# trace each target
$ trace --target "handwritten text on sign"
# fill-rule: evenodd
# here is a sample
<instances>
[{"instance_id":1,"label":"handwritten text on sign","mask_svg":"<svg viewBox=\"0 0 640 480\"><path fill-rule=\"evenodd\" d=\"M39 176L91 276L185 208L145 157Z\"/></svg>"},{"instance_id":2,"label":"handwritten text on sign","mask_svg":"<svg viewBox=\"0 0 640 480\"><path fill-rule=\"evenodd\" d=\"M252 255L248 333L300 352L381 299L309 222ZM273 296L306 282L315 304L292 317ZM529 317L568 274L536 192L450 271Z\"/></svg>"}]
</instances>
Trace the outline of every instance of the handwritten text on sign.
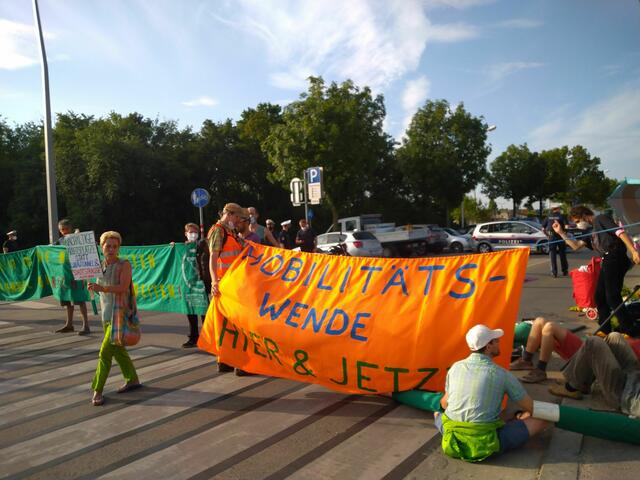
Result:
<instances>
[{"instance_id":1,"label":"handwritten text on sign","mask_svg":"<svg viewBox=\"0 0 640 480\"><path fill-rule=\"evenodd\" d=\"M72 272L75 280L84 280L102 276L102 269L93 231L87 231L73 234L69 234L61 238L60 243L66 246Z\"/></svg>"},{"instance_id":2,"label":"handwritten text on sign","mask_svg":"<svg viewBox=\"0 0 640 480\"><path fill-rule=\"evenodd\" d=\"M221 361L253 372L321 384L337 390L355 393L400 391L415 388L443 390L447 367L470 354L463 337L470 327L479 323L505 330L504 345L511 344L528 255L528 249L516 249L489 254L434 258L394 259L342 257L291 251L251 244L233 264L220 283L221 296L211 303L199 342L200 347L217 355ZM505 348L498 362L506 366L509 359L509 349Z\"/></svg>"}]
</instances>

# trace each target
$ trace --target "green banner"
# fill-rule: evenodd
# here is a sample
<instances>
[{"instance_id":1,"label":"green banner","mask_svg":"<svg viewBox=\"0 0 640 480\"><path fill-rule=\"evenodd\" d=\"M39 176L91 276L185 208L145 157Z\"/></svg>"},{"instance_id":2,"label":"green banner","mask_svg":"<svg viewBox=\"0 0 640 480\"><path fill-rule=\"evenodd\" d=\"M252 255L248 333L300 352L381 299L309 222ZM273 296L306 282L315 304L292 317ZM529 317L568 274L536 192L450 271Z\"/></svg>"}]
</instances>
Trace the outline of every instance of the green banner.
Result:
<instances>
[{"instance_id":1,"label":"green banner","mask_svg":"<svg viewBox=\"0 0 640 480\"><path fill-rule=\"evenodd\" d=\"M190 314L205 314L208 306L207 292L203 283L198 277L195 256L196 252L195 243L183 244L135 247L120 247L120 257L128 259L132 266L134 288L139 309ZM74 280L64 246L40 246L30 249L0 255L0 301L12 301L33 300L52 295L59 300L88 301L89 297L85 282Z\"/></svg>"}]
</instances>

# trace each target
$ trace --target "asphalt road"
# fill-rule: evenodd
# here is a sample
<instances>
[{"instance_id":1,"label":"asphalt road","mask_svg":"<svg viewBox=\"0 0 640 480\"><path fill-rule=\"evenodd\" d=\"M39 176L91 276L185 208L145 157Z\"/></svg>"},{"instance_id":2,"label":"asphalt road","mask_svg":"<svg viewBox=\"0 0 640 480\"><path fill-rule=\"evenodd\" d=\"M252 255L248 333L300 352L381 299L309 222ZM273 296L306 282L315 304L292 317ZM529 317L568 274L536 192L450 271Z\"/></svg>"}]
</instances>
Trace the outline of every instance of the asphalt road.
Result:
<instances>
[{"instance_id":1,"label":"asphalt road","mask_svg":"<svg viewBox=\"0 0 640 480\"><path fill-rule=\"evenodd\" d=\"M114 393L122 381L116 365L104 390L107 401L102 408L90 405L90 383L101 338L98 317L91 316L92 336L51 333L63 324L64 312L53 299L0 305L0 478L115 478L119 479L198 478L250 479L257 478L365 478L439 478L544 479L638 478L640 467L637 446L602 440L552 428L520 450L475 465L449 459L442 454L431 414L397 404L385 397L340 394L315 386L272 378L217 374L212 356L179 347L186 340L187 324L185 316L143 311L144 333L142 343L131 350L145 387L127 394ZM550 278L547 257L535 255L530 258L519 317L545 316L570 327L593 324L567 309L573 304L570 278ZM550 365L550 381L526 387L535 399L559 402L545 391L554 378L559 378L560 359L554 358ZM603 408L598 392L572 404ZM588 261L587 254L570 254L571 269ZM627 275L627 285L640 283L640 266Z\"/></svg>"}]
</instances>

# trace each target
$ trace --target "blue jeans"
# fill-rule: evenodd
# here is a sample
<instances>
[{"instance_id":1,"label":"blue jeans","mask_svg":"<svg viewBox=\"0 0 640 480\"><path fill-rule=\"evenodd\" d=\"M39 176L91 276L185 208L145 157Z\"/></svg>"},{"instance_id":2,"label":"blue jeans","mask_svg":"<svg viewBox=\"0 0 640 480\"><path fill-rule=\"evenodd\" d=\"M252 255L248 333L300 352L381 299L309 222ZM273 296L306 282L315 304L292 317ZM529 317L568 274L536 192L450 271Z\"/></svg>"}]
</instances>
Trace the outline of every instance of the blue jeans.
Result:
<instances>
[{"instance_id":1,"label":"blue jeans","mask_svg":"<svg viewBox=\"0 0 640 480\"><path fill-rule=\"evenodd\" d=\"M529 440L529 433L525 423L521 420L511 420L502 427L497 430L497 432L500 444L500 453L501 453L521 447ZM442 417L439 413L434 415L434 423L437 429L442 435L443 431L442 422Z\"/></svg>"}]
</instances>

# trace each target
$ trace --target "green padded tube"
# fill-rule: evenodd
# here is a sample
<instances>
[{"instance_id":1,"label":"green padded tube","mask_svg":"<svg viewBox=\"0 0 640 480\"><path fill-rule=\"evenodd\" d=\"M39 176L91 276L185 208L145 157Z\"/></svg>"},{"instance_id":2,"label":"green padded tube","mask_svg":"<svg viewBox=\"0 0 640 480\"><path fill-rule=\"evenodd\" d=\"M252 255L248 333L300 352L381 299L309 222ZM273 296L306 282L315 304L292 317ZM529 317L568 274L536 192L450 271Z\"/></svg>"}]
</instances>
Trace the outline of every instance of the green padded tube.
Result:
<instances>
[{"instance_id":1,"label":"green padded tube","mask_svg":"<svg viewBox=\"0 0 640 480\"><path fill-rule=\"evenodd\" d=\"M513 344L514 348L527 345L526 344L533 324L526 322L518 322L515 326L514 333L514 337Z\"/></svg>"},{"instance_id":2,"label":"green padded tube","mask_svg":"<svg viewBox=\"0 0 640 480\"><path fill-rule=\"evenodd\" d=\"M556 425L559 428L600 438L605 439L636 444L640 444L640 420L630 418L625 415L617 413L596 411L560 405L560 418Z\"/></svg>"},{"instance_id":3,"label":"green padded tube","mask_svg":"<svg viewBox=\"0 0 640 480\"><path fill-rule=\"evenodd\" d=\"M426 410L434 412L443 410L440 405L440 401L444 394L441 392L432 392L417 390L406 391L393 393L392 398L399 402L422 410Z\"/></svg>"}]
</instances>

